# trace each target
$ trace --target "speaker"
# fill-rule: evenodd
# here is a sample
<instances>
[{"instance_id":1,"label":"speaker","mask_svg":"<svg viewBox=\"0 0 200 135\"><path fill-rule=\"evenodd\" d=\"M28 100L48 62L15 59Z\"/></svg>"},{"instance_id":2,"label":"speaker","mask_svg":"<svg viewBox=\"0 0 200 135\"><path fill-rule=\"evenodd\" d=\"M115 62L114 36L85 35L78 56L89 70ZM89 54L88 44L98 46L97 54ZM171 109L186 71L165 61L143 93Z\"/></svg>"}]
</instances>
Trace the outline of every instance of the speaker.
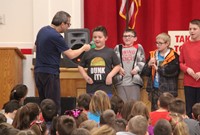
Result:
<instances>
[{"instance_id":1,"label":"speaker","mask_svg":"<svg viewBox=\"0 0 200 135\"><path fill-rule=\"evenodd\" d=\"M85 28L83 29L68 29L64 34L64 38L69 47L73 50L81 48L84 45L82 44L88 43L86 44L90 43L90 33L89 29ZM80 60L82 56L85 53L83 53L76 58L71 60L63 54L62 55L64 60L63 64L65 67L72 68L76 68L80 62Z\"/></svg>"},{"instance_id":2,"label":"speaker","mask_svg":"<svg viewBox=\"0 0 200 135\"><path fill-rule=\"evenodd\" d=\"M32 102L30 103L35 103L39 105L40 105L40 101L39 97L26 97L24 101L24 105L27 105L25 104Z\"/></svg>"},{"instance_id":3,"label":"speaker","mask_svg":"<svg viewBox=\"0 0 200 135\"><path fill-rule=\"evenodd\" d=\"M61 97L61 115L63 115L64 114L66 110L71 110L76 108L76 97Z\"/></svg>"}]
</instances>

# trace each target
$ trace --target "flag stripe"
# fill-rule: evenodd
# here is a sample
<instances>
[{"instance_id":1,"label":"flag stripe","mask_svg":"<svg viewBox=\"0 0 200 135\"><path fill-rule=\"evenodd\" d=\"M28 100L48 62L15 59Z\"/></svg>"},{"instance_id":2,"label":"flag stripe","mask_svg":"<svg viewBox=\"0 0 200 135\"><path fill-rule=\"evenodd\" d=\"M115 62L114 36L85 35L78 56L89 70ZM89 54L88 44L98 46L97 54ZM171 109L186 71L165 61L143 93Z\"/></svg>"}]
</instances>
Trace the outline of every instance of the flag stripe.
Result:
<instances>
[{"instance_id":1,"label":"flag stripe","mask_svg":"<svg viewBox=\"0 0 200 135\"><path fill-rule=\"evenodd\" d=\"M137 15L139 10L139 6L141 6L141 1L139 0L128 0L129 4L128 6L128 10L127 12L126 9L126 0L121 0L121 4L120 8L119 15L126 20L127 18L126 19L126 14L128 11L128 16L129 18L128 22L128 26L133 29L135 27Z\"/></svg>"}]
</instances>

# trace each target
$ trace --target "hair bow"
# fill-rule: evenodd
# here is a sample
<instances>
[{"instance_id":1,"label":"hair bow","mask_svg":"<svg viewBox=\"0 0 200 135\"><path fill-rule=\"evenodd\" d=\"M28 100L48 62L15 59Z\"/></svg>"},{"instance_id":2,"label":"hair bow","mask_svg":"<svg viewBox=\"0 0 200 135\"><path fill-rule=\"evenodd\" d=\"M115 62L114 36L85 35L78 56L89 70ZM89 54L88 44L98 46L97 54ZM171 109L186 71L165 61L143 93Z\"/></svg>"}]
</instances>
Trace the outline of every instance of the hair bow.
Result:
<instances>
[{"instance_id":1,"label":"hair bow","mask_svg":"<svg viewBox=\"0 0 200 135\"><path fill-rule=\"evenodd\" d=\"M81 109L72 109L74 110L69 110L65 111L65 113L63 114L71 116L75 118L78 118L83 110Z\"/></svg>"}]
</instances>

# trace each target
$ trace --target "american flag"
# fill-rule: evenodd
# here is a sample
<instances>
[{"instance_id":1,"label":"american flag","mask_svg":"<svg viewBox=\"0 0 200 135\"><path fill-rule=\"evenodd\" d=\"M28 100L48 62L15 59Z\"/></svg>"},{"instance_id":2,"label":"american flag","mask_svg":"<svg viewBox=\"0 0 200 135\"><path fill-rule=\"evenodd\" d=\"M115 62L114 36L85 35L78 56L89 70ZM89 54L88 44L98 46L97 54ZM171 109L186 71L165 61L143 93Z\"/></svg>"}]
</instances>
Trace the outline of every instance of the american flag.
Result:
<instances>
[{"instance_id":1,"label":"american flag","mask_svg":"<svg viewBox=\"0 0 200 135\"><path fill-rule=\"evenodd\" d=\"M139 8L141 5L141 0L121 0L120 3L121 1L120 12L119 10L119 15L126 20L127 18L127 14L128 16L128 24L129 28L134 29L134 28L136 24L136 20L139 9ZM128 7L125 5L128 4Z\"/></svg>"}]
</instances>

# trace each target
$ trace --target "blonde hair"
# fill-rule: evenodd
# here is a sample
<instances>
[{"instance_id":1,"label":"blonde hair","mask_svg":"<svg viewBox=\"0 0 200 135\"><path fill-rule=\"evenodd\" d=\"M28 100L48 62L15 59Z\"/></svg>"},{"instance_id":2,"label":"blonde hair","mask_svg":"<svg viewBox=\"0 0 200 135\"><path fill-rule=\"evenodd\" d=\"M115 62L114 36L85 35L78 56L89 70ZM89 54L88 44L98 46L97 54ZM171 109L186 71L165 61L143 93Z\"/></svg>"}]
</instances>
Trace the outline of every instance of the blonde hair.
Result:
<instances>
[{"instance_id":1,"label":"blonde hair","mask_svg":"<svg viewBox=\"0 0 200 135\"><path fill-rule=\"evenodd\" d=\"M105 92L101 90L97 90L92 97L91 102L90 100L89 110L90 112L96 114L100 114L104 111L108 109L111 109L111 106L110 101L108 96Z\"/></svg>"},{"instance_id":2,"label":"blonde hair","mask_svg":"<svg viewBox=\"0 0 200 135\"><path fill-rule=\"evenodd\" d=\"M156 41L158 39L162 39L164 41L169 43L170 46L171 40L170 35L169 35L166 33L161 33L156 36Z\"/></svg>"},{"instance_id":3,"label":"blonde hair","mask_svg":"<svg viewBox=\"0 0 200 135\"><path fill-rule=\"evenodd\" d=\"M189 130L186 124L183 120L182 116L180 114L176 113L170 113L170 117L171 117L170 123L172 127L173 135L189 135Z\"/></svg>"},{"instance_id":4,"label":"blonde hair","mask_svg":"<svg viewBox=\"0 0 200 135\"><path fill-rule=\"evenodd\" d=\"M99 128L95 128L91 131L91 135L116 135L116 131L111 127L107 125L104 125Z\"/></svg>"}]
</instances>

